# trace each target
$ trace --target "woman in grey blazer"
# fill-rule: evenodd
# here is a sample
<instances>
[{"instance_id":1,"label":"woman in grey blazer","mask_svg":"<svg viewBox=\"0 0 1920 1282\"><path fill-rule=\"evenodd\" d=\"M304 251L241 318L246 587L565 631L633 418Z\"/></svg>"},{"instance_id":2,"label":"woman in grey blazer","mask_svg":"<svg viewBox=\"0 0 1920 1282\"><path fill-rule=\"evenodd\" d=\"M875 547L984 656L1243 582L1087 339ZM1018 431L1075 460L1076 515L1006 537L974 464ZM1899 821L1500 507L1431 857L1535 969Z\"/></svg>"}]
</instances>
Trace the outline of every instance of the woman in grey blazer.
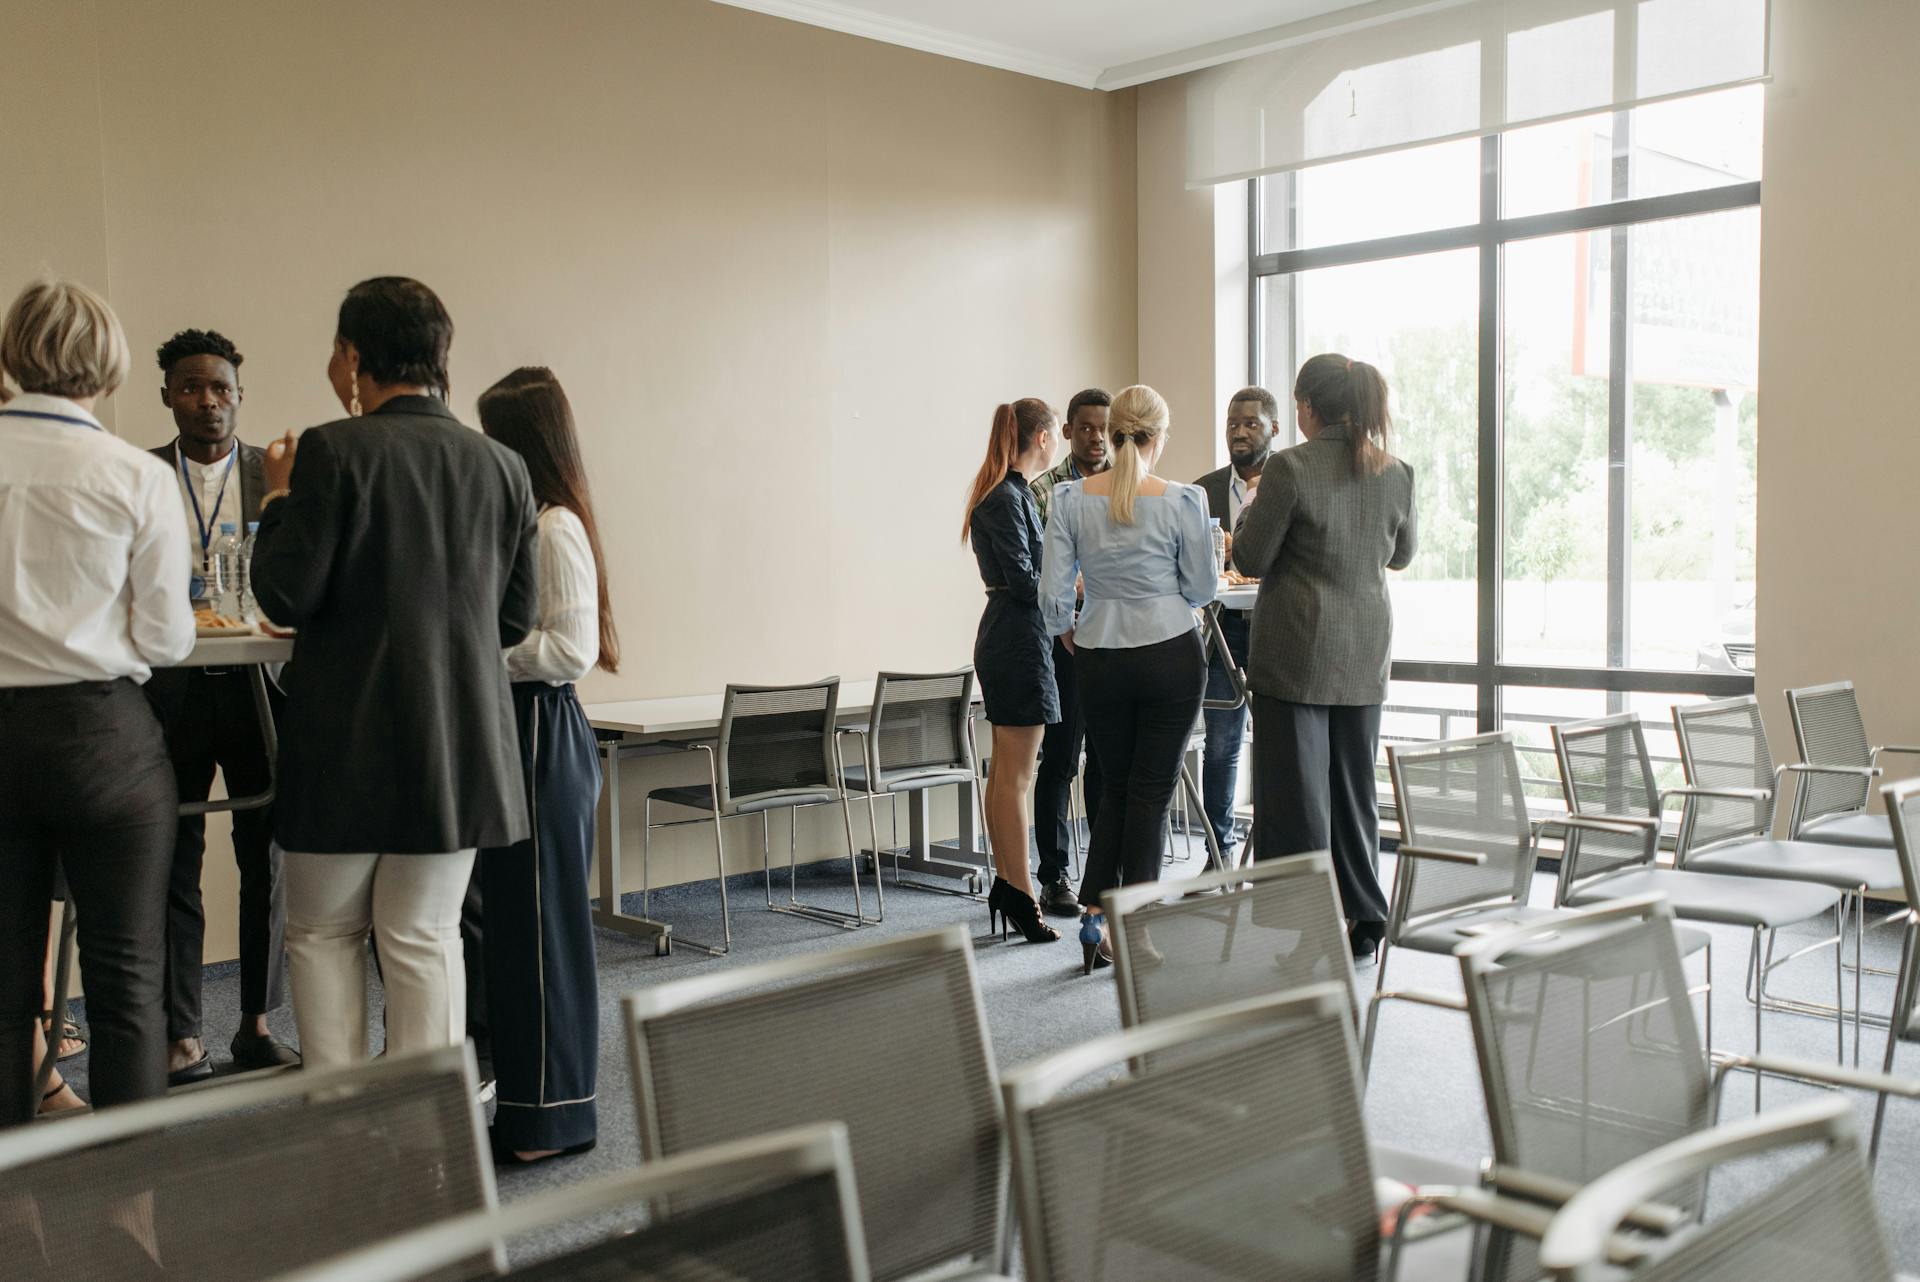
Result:
<instances>
[{"instance_id":1,"label":"woman in grey blazer","mask_svg":"<svg viewBox=\"0 0 1920 1282\"><path fill-rule=\"evenodd\" d=\"M1248 669L1254 720L1255 857L1261 859L1331 849L1355 958L1368 960L1383 933L1389 904L1378 880L1378 821L1374 767L1391 650L1392 612L1384 572L1406 568L1416 549L1413 469L1386 451L1390 422L1385 381L1375 366L1324 353L1304 363L1293 387L1301 444L1272 455L1236 526L1232 557L1238 571L1261 580L1250 638Z\"/></svg>"}]
</instances>

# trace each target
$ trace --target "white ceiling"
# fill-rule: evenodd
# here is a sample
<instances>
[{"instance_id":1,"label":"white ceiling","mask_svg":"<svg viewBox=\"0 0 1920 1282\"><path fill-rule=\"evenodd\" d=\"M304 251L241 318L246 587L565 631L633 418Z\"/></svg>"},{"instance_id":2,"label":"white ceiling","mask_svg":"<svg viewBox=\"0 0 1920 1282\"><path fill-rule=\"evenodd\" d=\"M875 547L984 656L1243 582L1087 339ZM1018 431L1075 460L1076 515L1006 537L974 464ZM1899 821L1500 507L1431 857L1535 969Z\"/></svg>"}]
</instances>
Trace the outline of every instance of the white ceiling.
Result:
<instances>
[{"instance_id":1,"label":"white ceiling","mask_svg":"<svg viewBox=\"0 0 1920 1282\"><path fill-rule=\"evenodd\" d=\"M722 3L921 50L1089 88L1116 89L1210 65L1255 51L1276 36L1275 29L1366 4L1368 0L717 0Z\"/></svg>"}]
</instances>

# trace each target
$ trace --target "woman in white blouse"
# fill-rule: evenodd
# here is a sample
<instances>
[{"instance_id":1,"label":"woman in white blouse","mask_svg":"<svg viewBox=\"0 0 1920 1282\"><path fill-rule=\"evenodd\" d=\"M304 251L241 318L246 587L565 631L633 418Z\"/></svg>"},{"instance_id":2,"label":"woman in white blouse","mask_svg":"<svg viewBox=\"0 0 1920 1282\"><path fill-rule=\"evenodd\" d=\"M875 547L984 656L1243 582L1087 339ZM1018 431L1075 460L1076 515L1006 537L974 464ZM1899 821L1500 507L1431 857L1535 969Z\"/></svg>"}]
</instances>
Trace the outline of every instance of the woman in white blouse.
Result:
<instances>
[{"instance_id":1,"label":"woman in white blouse","mask_svg":"<svg viewBox=\"0 0 1920 1282\"><path fill-rule=\"evenodd\" d=\"M598 998L588 881L600 774L595 739L571 684L595 667L617 671L618 641L609 607L606 575L572 414L563 389L549 369L529 366L512 372L481 395L477 408L484 433L523 456L539 510L538 619L527 638L506 652L533 828L532 838L509 847L482 851L479 862L484 915L487 998L498 1092L492 1139L497 1162L520 1165L588 1150L595 1145Z\"/></svg>"},{"instance_id":2,"label":"woman in white blouse","mask_svg":"<svg viewBox=\"0 0 1920 1282\"><path fill-rule=\"evenodd\" d=\"M32 1056L55 867L62 866L78 913L80 961L91 1029L89 1081L96 1107L156 1097L167 1089L163 993L166 889L177 819L174 775L156 718L139 688L154 668L177 664L194 646L185 519L171 472L160 461L105 431L92 410L124 381L130 359L122 328L103 299L83 287L63 282L32 285L15 300L0 327L0 371L22 390L0 410L0 577L0 885L0 1127L31 1120L41 1101L34 1097Z\"/></svg>"}]
</instances>

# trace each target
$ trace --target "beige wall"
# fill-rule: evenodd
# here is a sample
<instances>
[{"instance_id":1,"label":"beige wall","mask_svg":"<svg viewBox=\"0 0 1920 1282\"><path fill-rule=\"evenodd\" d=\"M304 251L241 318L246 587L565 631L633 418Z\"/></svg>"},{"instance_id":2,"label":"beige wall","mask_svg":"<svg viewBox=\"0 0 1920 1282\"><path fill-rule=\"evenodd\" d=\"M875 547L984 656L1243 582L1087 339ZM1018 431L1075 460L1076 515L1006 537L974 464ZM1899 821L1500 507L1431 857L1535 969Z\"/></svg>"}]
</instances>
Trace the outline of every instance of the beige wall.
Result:
<instances>
[{"instance_id":1,"label":"beige wall","mask_svg":"<svg viewBox=\"0 0 1920 1282\"><path fill-rule=\"evenodd\" d=\"M140 445L170 438L149 353L177 327L219 327L245 351L243 436L254 442L340 414L323 379L334 311L347 285L378 272L416 275L440 291L455 319L454 405L470 422L476 393L518 363L550 363L569 387L594 481L626 657L622 673L585 682L588 700L714 691L728 681L776 681L966 664L981 600L972 558L957 542L961 503L998 400L1132 382L1137 361L1134 95L1094 93L887 46L699 0L577 0L560 11L503 0L330 3L16 0L0 19L8 75L0 79L0 293L45 269L105 285L139 355L133 385L116 398L120 432ZM209 854L209 958L232 956L232 867L221 843ZM655 881L700 873L707 846L669 841ZM627 801L637 821L640 773L628 771ZM740 867L759 858L741 833Z\"/></svg>"},{"instance_id":2,"label":"beige wall","mask_svg":"<svg viewBox=\"0 0 1920 1282\"><path fill-rule=\"evenodd\" d=\"M1845 677L1856 682L1874 742L1920 742L1920 694L1914 638L1920 635L1920 602L1903 572L1913 531L1920 451L1906 379L1920 335L1920 166L1920 89L1907 52L1920 47L1920 8L1906 0L1774 0L1773 83L1768 91L1762 221L1758 547L1757 691L1768 714L1776 756L1791 759L1792 741L1781 690ZM1920 771L1913 757L1886 761L1891 778Z\"/></svg>"}]
</instances>

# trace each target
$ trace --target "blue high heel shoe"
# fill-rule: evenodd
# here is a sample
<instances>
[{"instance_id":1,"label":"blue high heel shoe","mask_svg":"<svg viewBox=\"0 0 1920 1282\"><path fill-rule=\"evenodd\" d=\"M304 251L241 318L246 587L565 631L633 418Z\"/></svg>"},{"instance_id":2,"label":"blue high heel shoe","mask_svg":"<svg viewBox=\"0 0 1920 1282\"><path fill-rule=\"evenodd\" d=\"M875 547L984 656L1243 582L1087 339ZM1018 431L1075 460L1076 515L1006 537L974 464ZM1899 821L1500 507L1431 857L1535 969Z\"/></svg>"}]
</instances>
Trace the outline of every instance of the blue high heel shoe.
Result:
<instances>
[{"instance_id":1,"label":"blue high heel shoe","mask_svg":"<svg viewBox=\"0 0 1920 1282\"><path fill-rule=\"evenodd\" d=\"M1089 913L1082 917L1079 935L1083 950L1083 974L1089 974L1095 969L1112 965L1112 954L1103 929L1104 916Z\"/></svg>"}]
</instances>

